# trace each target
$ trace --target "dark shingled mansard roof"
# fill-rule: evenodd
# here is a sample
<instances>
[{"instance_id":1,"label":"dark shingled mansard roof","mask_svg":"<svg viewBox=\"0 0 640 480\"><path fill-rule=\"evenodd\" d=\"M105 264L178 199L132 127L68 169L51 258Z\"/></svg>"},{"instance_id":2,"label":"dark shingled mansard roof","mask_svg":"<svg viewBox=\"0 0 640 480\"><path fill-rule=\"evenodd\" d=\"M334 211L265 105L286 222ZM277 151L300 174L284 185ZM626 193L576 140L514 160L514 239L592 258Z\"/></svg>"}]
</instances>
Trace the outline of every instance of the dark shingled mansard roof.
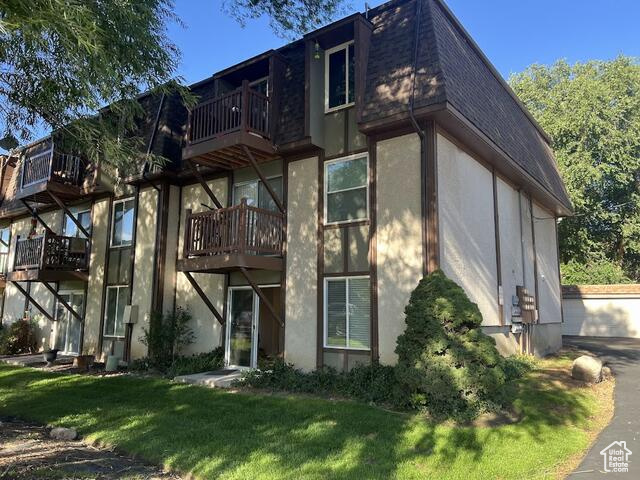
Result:
<instances>
[{"instance_id":1,"label":"dark shingled mansard roof","mask_svg":"<svg viewBox=\"0 0 640 480\"><path fill-rule=\"evenodd\" d=\"M558 171L548 138L453 15L441 0L422 0L422 7L416 78L415 109L445 103L450 104L565 206L571 209L571 204ZM407 112L411 86L417 8L415 0L393 0L369 11L369 19L373 25L367 70L362 121L367 122Z\"/></svg>"}]
</instances>

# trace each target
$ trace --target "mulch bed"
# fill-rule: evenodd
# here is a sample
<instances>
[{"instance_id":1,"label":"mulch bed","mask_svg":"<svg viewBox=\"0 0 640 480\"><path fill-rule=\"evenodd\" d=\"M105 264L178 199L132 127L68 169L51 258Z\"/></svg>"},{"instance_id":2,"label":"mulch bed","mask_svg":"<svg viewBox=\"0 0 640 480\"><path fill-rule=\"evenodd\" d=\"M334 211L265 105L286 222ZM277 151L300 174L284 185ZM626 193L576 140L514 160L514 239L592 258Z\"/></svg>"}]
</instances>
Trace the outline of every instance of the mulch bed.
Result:
<instances>
[{"instance_id":1,"label":"mulch bed","mask_svg":"<svg viewBox=\"0 0 640 480\"><path fill-rule=\"evenodd\" d=\"M49 435L49 429L40 425L26 422L12 418L0 417L0 479L24 480L39 479L98 479L102 480L121 479L139 480L156 479L168 480L182 478L173 474L163 472L161 468L147 464L112 450L92 446L79 441L61 441L52 439Z\"/></svg>"}]
</instances>

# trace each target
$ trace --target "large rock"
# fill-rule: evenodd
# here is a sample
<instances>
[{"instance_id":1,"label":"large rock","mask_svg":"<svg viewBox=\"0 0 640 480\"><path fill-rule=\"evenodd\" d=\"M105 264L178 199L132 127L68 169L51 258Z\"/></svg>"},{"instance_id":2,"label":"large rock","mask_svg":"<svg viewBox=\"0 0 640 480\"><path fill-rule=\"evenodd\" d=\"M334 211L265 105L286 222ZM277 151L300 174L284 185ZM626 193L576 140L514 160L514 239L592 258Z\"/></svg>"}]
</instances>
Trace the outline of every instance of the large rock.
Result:
<instances>
[{"instance_id":1,"label":"large rock","mask_svg":"<svg viewBox=\"0 0 640 480\"><path fill-rule=\"evenodd\" d=\"M64 441L70 441L74 440L78 437L76 430L72 428L68 428L56 427L51 430L50 435L53 439Z\"/></svg>"},{"instance_id":2,"label":"large rock","mask_svg":"<svg viewBox=\"0 0 640 480\"><path fill-rule=\"evenodd\" d=\"M596 383L602 381L602 371L603 365L601 360L596 357L587 355L583 355L574 360L572 367L572 376L574 379L592 383Z\"/></svg>"}]
</instances>

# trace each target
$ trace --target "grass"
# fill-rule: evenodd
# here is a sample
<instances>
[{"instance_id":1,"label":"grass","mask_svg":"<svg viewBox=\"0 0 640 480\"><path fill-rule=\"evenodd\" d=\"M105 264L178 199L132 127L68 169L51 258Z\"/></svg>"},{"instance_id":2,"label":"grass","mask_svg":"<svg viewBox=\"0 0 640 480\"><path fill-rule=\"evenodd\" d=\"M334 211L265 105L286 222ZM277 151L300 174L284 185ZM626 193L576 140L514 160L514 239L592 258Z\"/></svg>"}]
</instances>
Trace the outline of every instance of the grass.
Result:
<instances>
[{"instance_id":1,"label":"grass","mask_svg":"<svg viewBox=\"0 0 640 480\"><path fill-rule=\"evenodd\" d=\"M40 422L76 428L87 440L112 446L173 470L192 473L196 478L324 479L413 478L462 479L484 478L521 479L556 478L573 468L596 434L607 423L611 413L612 385L608 382L592 387L582 387L567 379L568 357L540 363L541 367L521 381L514 407L521 419L518 423L489 427L431 423L422 416L396 413L358 403L296 396L237 393L176 384L160 379L123 376L102 377L55 374L33 369L0 366L0 413Z\"/></svg>"}]
</instances>

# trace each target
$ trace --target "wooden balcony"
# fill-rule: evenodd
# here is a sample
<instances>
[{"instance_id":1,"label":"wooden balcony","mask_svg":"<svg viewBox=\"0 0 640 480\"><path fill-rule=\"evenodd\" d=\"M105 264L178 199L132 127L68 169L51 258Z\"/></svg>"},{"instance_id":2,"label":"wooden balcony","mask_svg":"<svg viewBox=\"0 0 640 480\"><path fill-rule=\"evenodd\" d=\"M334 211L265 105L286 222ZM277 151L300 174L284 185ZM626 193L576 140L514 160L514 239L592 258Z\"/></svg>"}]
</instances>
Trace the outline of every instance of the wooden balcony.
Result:
<instances>
[{"instance_id":1,"label":"wooden balcony","mask_svg":"<svg viewBox=\"0 0 640 480\"><path fill-rule=\"evenodd\" d=\"M82 188L85 176L85 162L78 156L56 152L53 148L49 150L24 157L19 179L19 187L16 195L16 199L30 199L40 203L52 203L49 192L53 193L62 200L71 200L79 197L84 193Z\"/></svg>"},{"instance_id":2,"label":"wooden balcony","mask_svg":"<svg viewBox=\"0 0 640 480\"><path fill-rule=\"evenodd\" d=\"M248 82L244 80L242 87L218 97L202 102L192 109L189 114L187 138L187 145L183 150L183 159L190 159L198 163L216 168L229 169L242 168L250 164L243 147L248 148L258 162L267 161L277 157L272 140L271 116L272 112L271 100L266 96L249 88Z\"/></svg>"},{"instance_id":3,"label":"wooden balcony","mask_svg":"<svg viewBox=\"0 0 640 480\"><path fill-rule=\"evenodd\" d=\"M44 282L70 280L88 281L89 241L83 238L61 236L49 233L33 237L17 238L16 243L14 262L12 267L12 271L7 274L7 281L39 281Z\"/></svg>"},{"instance_id":4,"label":"wooden balcony","mask_svg":"<svg viewBox=\"0 0 640 480\"><path fill-rule=\"evenodd\" d=\"M284 216L276 212L247 205L245 198L240 205L206 212L193 213L188 209L186 218L183 257L178 263L178 270L188 272L224 273L242 268L281 271L283 267Z\"/></svg>"}]
</instances>

